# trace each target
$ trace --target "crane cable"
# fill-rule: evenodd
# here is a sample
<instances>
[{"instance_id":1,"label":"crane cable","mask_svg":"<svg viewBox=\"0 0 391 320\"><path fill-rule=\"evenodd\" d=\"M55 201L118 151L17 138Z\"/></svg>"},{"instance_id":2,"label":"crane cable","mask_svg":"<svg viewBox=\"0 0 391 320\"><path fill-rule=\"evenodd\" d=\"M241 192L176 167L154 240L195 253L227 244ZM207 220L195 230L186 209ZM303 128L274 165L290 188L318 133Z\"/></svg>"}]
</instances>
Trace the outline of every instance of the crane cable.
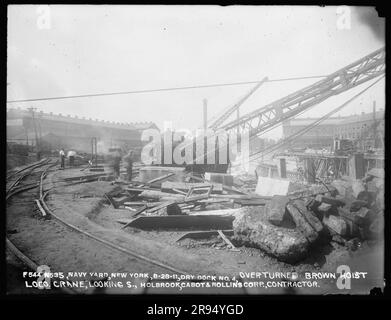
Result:
<instances>
[{"instance_id":1,"label":"crane cable","mask_svg":"<svg viewBox=\"0 0 391 320\"><path fill-rule=\"evenodd\" d=\"M249 161L235 165L236 166L241 166L245 163L251 162L255 162L257 160L261 157L270 153L283 146L307 132L332 115L337 112L341 110L376 84L385 77L383 75L378 79L367 87L358 93L338 107L334 109L309 125L295 133L284 139L283 141L279 142L266 151L261 151L257 152L249 157L256 157L253 159L249 159Z\"/></svg>"},{"instance_id":2,"label":"crane cable","mask_svg":"<svg viewBox=\"0 0 391 320\"><path fill-rule=\"evenodd\" d=\"M177 87L166 88L150 89L129 91L115 92L103 93L87 94L64 96L37 98L26 99L8 100L7 103L33 102L38 101L62 100L66 99L83 98L97 97L106 96L125 95L130 94L149 93L167 91L187 90L192 89L196 89L216 87L232 86L258 83L263 80L256 81L237 82L229 83L212 84L202 85L189 86ZM287 81L300 80L322 78L326 78L327 76L320 75L322 76L316 76L294 77L290 78L270 79L265 82L280 82Z\"/></svg>"}]
</instances>

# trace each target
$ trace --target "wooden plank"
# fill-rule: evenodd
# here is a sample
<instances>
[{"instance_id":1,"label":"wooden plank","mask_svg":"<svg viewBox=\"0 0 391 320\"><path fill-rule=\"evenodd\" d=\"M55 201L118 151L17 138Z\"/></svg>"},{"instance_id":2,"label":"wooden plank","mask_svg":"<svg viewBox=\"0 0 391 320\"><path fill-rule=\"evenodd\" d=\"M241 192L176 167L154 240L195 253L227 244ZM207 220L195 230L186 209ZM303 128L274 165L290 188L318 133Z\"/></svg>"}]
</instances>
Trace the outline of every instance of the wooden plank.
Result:
<instances>
[{"instance_id":1,"label":"wooden plank","mask_svg":"<svg viewBox=\"0 0 391 320\"><path fill-rule=\"evenodd\" d=\"M148 212L151 213L155 212L161 209L165 208L170 205L175 203L176 202L174 199L173 201L169 201L165 202L162 204L152 208L148 209Z\"/></svg>"},{"instance_id":2,"label":"wooden plank","mask_svg":"<svg viewBox=\"0 0 391 320\"><path fill-rule=\"evenodd\" d=\"M142 206L146 205L148 207L153 207L162 203L163 202L148 202L136 201L134 202L124 202L124 205L127 206Z\"/></svg>"},{"instance_id":3,"label":"wooden plank","mask_svg":"<svg viewBox=\"0 0 391 320\"><path fill-rule=\"evenodd\" d=\"M176 189L181 190L188 190L192 188L196 188L200 187L201 188L205 188L211 186L213 186L213 191L216 192L222 192L223 190L222 184L217 183L203 182L187 183L189 182L175 182L167 181L162 183L161 190L164 191Z\"/></svg>"},{"instance_id":4,"label":"wooden plank","mask_svg":"<svg viewBox=\"0 0 391 320\"><path fill-rule=\"evenodd\" d=\"M89 174L78 176L64 178L61 180L68 181L79 180L91 178L96 178L107 175L107 173L100 173L98 174Z\"/></svg>"},{"instance_id":5,"label":"wooden plank","mask_svg":"<svg viewBox=\"0 0 391 320\"><path fill-rule=\"evenodd\" d=\"M164 197L174 198L179 200L183 200L185 197L182 195L175 194L163 192L156 190L142 190L142 192L138 195L141 197L149 198L154 199L160 199Z\"/></svg>"},{"instance_id":6,"label":"wooden plank","mask_svg":"<svg viewBox=\"0 0 391 320\"><path fill-rule=\"evenodd\" d=\"M146 206L145 206L141 208L136 212L132 215L132 217L136 217L137 216L144 211L146 211L144 210L148 207ZM123 229L127 227L131 224L134 219L132 219L126 223L122 228ZM117 221L121 223L118 219Z\"/></svg>"},{"instance_id":7,"label":"wooden plank","mask_svg":"<svg viewBox=\"0 0 391 320\"><path fill-rule=\"evenodd\" d=\"M235 247L230 240L226 237L222 231L223 230L217 230L218 233L221 238L227 243L230 248L236 251L241 251Z\"/></svg>"},{"instance_id":8,"label":"wooden plank","mask_svg":"<svg viewBox=\"0 0 391 320\"><path fill-rule=\"evenodd\" d=\"M186 229L201 230L215 230L232 229L233 216L197 215L172 215L168 216L147 216L139 217L130 222L127 226L138 228L144 230L160 230Z\"/></svg>"},{"instance_id":9,"label":"wooden plank","mask_svg":"<svg viewBox=\"0 0 391 320\"><path fill-rule=\"evenodd\" d=\"M199 200L198 203L209 204L224 203L228 203L233 201L233 200L228 198L218 199L214 198L211 198L207 199Z\"/></svg>"},{"instance_id":10,"label":"wooden plank","mask_svg":"<svg viewBox=\"0 0 391 320\"><path fill-rule=\"evenodd\" d=\"M272 197L270 196L262 196L249 194L245 195L223 195L213 194L209 197L213 198L224 199L231 199L250 200L261 199L266 200L271 200Z\"/></svg>"},{"instance_id":11,"label":"wooden plank","mask_svg":"<svg viewBox=\"0 0 391 320\"><path fill-rule=\"evenodd\" d=\"M216 230L212 230L210 231L194 231L188 232L180 236L176 241L177 242L182 240L186 238L199 239L201 239L209 237L214 235L218 235L218 231ZM231 235L233 235L233 230L223 230L224 233Z\"/></svg>"},{"instance_id":12,"label":"wooden plank","mask_svg":"<svg viewBox=\"0 0 391 320\"><path fill-rule=\"evenodd\" d=\"M266 205L266 200L262 199L252 199L248 200L244 199L234 199L234 203L237 203L243 206L262 206Z\"/></svg>"},{"instance_id":13,"label":"wooden plank","mask_svg":"<svg viewBox=\"0 0 391 320\"><path fill-rule=\"evenodd\" d=\"M126 187L125 190L129 192L137 193L141 193L145 191L153 191L158 192L156 188L142 187Z\"/></svg>"},{"instance_id":14,"label":"wooden plank","mask_svg":"<svg viewBox=\"0 0 391 320\"><path fill-rule=\"evenodd\" d=\"M173 189L172 190L178 193L183 195L187 195L187 193L178 189L175 188Z\"/></svg>"},{"instance_id":15,"label":"wooden plank","mask_svg":"<svg viewBox=\"0 0 391 320\"><path fill-rule=\"evenodd\" d=\"M109 195L105 193L104 195L105 197L109 202L115 209L118 209L118 206L113 199Z\"/></svg>"},{"instance_id":16,"label":"wooden plank","mask_svg":"<svg viewBox=\"0 0 391 320\"><path fill-rule=\"evenodd\" d=\"M152 184L152 183L160 181L168 178L176 174L172 172L169 173L164 175L163 175L159 177L153 179L146 182L148 184Z\"/></svg>"},{"instance_id":17,"label":"wooden plank","mask_svg":"<svg viewBox=\"0 0 391 320\"><path fill-rule=\"evenodd\" d=\"M192 215L205 215L209 216L213 215L220 216L227 215L234 216L242 210L241 208L229 208L227 209L209 210L202 211L198 211L194 213L189 213Z\"/></svg>"}]
</instances>

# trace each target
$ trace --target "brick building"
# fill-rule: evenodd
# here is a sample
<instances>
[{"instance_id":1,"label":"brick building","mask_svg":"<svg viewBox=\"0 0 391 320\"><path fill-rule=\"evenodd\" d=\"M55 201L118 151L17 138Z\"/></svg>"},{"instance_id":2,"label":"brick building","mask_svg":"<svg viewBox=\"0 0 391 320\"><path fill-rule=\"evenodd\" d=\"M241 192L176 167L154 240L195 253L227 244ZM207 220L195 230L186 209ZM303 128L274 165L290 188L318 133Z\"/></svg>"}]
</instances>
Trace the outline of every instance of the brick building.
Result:
<instances>
[{"instance_id":1,"label":"brick building","mask_svg":"<svg viewBox=\"0 0 391 320\"><path fill-rule=\"evenodd\" d=\"M325 120L296 139L288 147L301 147L318 148L331 147L335 138L354 140L358 146L364 150L368 149L369 147L384 148L384 110L382 109L374 113L362 113L359 115L354 115L343 117L331 117ZM317 118L297 118L285 121L282 126L283 130L283 138L286 138L312 124Z\"/></svg>"},{"instance_id":2,"label":"brick building","mask_svg":"<svg viewBox=\"0 0 391 320\"><path fill-rule=\"evenodd\" d=\"M151 122L135 123L122 123L82 118L76 116L39 112L29 110L17 109L9 109L7 112L7 142L11 142L21 144L36 145L37 136L42 145L49 149L72 148L78 151L91 152L91 139L96 138L98 142L98 152L106 152L108 148L115 146L138 149L142 147L141 134L143 130L151 128L158 129L156 125Z\"/></svg>"}]
</instances>

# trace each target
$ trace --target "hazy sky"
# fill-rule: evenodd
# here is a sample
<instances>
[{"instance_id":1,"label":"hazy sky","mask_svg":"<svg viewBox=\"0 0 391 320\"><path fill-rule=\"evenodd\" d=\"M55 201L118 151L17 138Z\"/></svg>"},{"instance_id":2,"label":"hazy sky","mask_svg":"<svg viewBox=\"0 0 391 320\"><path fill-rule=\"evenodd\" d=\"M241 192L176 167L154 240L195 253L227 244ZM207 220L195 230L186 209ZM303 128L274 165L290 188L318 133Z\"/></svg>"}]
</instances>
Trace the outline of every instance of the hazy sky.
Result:
<instances>
[{"instance_id":1,"label":"hazy sky","mask_svg":"<svg viewBox=\"0 0 391 320\"><path fill-rule=\"evenodd\" d=\"M42 15L45 11L39 6L8 6L8 61L7 66L8 100L100 93L259 80L266 76L271 79L329 74L385 45L382 27L384 20L377 18L375 10L370 8L351 8L351 18L350 29L337 29L338 7L273 6L269 7L241 6L119 6L93 5L71 6L55 5L49 6L49 23L42 26ZM202 99L208 99L208 112L211 117L235 102L255 85L251 84L213 88L74 99L27 103L8 103L7 107L35 107L46 112L61 113L122 122L154 121L162 129L164 121L172 121L175 128L195 129L202 124ZM251 111L316 81L316 79L264 84L242 107L241 114ZM341 111L341 115L372 111L372 100L377 100L378 109L385 106L384 79L353 104ZM320 116L342 103L365 86L360 87L321 103L302 116ZM281 131L276 130L267 134L272 137L277 137Z\"/></svg>"}]
</instances>

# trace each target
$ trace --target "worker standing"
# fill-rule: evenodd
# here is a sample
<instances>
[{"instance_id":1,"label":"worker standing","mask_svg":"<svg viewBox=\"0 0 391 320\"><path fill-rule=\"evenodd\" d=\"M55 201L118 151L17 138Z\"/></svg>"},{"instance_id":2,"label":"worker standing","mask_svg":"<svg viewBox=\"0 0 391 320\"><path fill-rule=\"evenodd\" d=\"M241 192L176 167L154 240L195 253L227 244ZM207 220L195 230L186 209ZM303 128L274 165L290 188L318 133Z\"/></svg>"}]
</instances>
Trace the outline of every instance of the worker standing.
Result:
<instances>
[{"instance_id":1,"label":"worker standing","mask_svg":"<svg viewBox=\"0 0 391 320\"><path fill-rule=\"evenodd\" d=\"M114 176L116 180L120 175L120 169L121 155L119 151L117 150L116 150L113 155L113 164Z\"/></svg>"},{"instance_id":2,"label":"worker standing","mask_svg":"<svg viewBox=\"0 0 391 320\"><path fill-rule=\"evenodd\" d=\"M72 150L68 151L68 152L67 156L69 160L69 164L70 166L74 166L74 162L76 154L76 152Z\"/></svg>"},{"instance_id":3,"label":"worker standing","mask_svg":"<svg viewBox=\"0 0 391 320\"><path fill-rule=\"evenodd\" d=\"M64 169L65 165L65 153L63 149L61 147L61 150L59 152L61 167L59 168Z\"/></svg>"},{"instance_id":4,"label":"worker standing","mask_svg":"<svg viewBox=\"0 0 391 320\"><path fill-rule=\"evenodd\" d=\"M128 164L126 165L127 173L127 180L130 181L132 180L132 176L133 160L133 151L131 150L129 150L128 154L124 157L124 161Z\"/></svg>"}]
</instances>

